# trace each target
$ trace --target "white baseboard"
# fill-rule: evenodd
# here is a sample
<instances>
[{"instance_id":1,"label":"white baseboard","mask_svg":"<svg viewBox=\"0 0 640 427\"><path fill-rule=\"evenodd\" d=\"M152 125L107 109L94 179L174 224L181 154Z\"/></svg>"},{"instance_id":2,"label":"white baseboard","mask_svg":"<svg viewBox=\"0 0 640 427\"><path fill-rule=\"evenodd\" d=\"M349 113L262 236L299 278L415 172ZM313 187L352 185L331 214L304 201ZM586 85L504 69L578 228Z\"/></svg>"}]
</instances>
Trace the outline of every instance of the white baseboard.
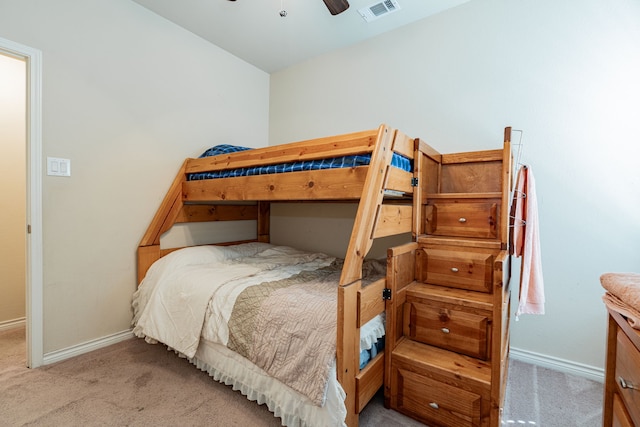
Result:
<instances>
[{"instance_id":1,"label":"white baseboard","mask_svg":"<svg viewBox=\"0 0 640 427\"><path fill-rule=\"evenodd\" d=\"M0 331L2 331L16 328L20 327L24 327L26 324L26 317L21 317L23 318L19 318L0 322Z\"/></svg>"},{"instance_id":2,"label":"white baseboard","mask_svg":"<svg viewBox=\"0 0 640 427\"><path fill-rule=\"evenodd\" d=\"M44 354L43 365L47 365L61 361L87 353L134 337L131 329L89 341L63 349Z\"/></svg>"},{"instance_id":3,"label":"white baseboard","mask_svg":"<svg viewBox=\"0 0 640 427\"><path fill-rule=\"evenodd\" d=\"M527 363L555 370L569 374L583 377L600 382L604 382L604 369L550 356L511 347L510 350L510 358Z\"/></svg>"}]
</instances>

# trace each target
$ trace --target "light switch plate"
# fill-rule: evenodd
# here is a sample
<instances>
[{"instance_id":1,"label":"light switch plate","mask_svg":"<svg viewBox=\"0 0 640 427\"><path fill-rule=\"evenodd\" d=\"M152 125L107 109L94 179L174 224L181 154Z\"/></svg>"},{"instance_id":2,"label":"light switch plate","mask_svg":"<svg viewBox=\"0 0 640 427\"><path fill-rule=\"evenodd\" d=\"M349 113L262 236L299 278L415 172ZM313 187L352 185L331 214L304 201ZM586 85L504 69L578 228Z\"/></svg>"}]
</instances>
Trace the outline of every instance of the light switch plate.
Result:
<instances>
[{"instance_id":1,"label":"light switch plate","mask_svg":"<svg viewBox=\"0 0 640 427\"><path fill-rule=\"evenodd\" d=\"M71 176L70 163L70 159L47 157L47 175L54 176Z\"/></svg>"}]
</instances>

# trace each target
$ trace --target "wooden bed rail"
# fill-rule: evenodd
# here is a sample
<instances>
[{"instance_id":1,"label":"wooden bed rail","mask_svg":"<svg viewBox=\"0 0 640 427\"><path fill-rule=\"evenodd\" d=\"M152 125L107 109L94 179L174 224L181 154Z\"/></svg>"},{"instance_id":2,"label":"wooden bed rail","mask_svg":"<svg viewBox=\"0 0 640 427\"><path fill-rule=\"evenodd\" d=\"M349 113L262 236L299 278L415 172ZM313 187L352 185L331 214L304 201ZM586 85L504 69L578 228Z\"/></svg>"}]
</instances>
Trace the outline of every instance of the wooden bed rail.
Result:
<instances>
[{"instance_id":1,"label":"wooden bed rail","mask_svg":"<svg viewBox=\"0 0 640 427\"><path fill-rule=\"evenodd\" d=\"M396 131L382 124L377 130L354 133L282 145L249 150L216 156L196 159L188 159L185 168L185 173L200 172L213 172L250 166L264 166L279 163L365 154L373 156L369 165L347 168L302 171L278 174L233 177L221 179L188 181L183 184L183 200L192 202L238 200L294 201L313 200L349 200L358 201L371 183L366 181L383 136L394 138ZM386 174L385 188L408 194L413 192L411 181L412 173L393 168ZM414 157L414 140L405 137L395 139L388 149L413 161Z\"/></svg>"},{"instance_id":2,"label":"wooden bed rail","mask_svg":"<svg viewBox=\"0 0 640 427\"><path fill-rule=\"evenodd\" d=\"M242 151L215 156L187 160L186 173L209 172L246 167L264 166L273 164L311 160L360 154L367 154L372 152L376 143L377 131L373 130L366 131L291 143Z\"/></svg>"}]
</instances>

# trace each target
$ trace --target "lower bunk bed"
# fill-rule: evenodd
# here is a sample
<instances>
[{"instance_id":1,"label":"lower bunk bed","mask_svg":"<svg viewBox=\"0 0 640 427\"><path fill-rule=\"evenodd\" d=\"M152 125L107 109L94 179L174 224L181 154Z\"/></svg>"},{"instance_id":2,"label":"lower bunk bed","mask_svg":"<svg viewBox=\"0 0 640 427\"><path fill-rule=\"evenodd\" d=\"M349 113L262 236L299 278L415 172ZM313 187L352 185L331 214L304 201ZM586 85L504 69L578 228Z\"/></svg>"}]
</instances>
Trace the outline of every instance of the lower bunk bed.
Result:
<instances>
[{"instance_id":1,"label":"lower bunk bed","mask_svg":"<svg viewBox=\"0 0 640 427\"><path fill-rule=\"evenodd\" d=\"M161 342L218 381L231 386L251 400L265 405L287 426L344 426L347 413L344 390L337 380L336 366L337 288L344 261L321 253L313 253L265 243L256 242L230 246L205 246L186 248L171 253L152 265L134 296L134 334L152 343ZM360 328L360 368L364 369L367 363L382 360L385 329L385 315L382 311ZM364 262L362 278L364 288L385 278L386 262L373 260Z\"/></svg>"}]
</instances>

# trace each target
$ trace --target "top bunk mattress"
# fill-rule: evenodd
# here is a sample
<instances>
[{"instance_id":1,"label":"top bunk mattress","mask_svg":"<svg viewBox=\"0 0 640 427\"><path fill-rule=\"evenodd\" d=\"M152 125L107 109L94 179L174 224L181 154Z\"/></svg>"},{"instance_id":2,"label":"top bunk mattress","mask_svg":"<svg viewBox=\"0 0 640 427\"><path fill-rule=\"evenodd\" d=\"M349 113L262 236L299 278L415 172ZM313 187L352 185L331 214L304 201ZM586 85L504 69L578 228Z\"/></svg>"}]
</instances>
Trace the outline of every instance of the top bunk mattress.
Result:
<instances>
[{"instance_id":1,"label":"top bunk mattress","mask_svg":"<svg viewBox=\"0 0 640 427\"><path fill-rule=\"evenodd\" d=\"M350 168L369 165L372 154L361 154L357 155L344 156L322 159L303 161L289 162L277 164L241 168L188 174L187 181L235 177L261 175L314 170L345 168ZM214 156L249 150L251 148L224 144L212 147L205 151L199 158ZM395 167L408 172L412 172L412 164L411 160L394 152L392 159L391 165Z\"/></svg>"}]
</instances>

